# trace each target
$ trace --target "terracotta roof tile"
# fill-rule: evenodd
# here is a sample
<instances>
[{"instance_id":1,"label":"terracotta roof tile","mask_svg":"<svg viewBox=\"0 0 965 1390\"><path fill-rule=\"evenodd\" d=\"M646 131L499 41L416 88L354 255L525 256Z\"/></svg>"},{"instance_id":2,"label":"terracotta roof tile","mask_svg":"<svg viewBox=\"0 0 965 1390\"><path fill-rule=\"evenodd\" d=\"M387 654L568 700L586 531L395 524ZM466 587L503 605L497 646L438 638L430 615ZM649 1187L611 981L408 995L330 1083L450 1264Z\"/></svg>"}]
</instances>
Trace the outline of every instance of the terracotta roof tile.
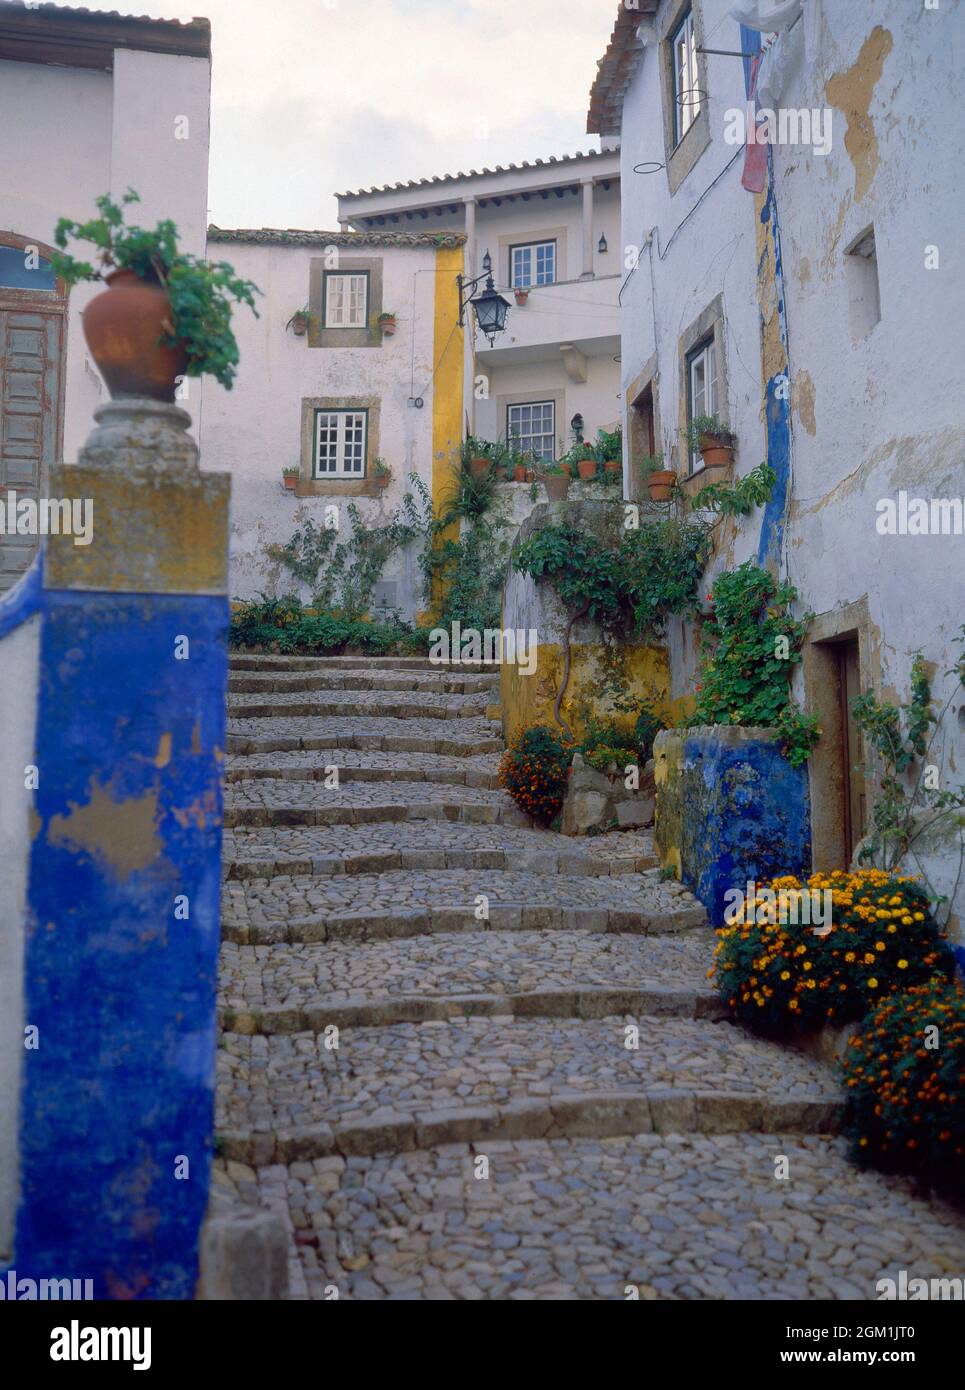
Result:
<instances>
[{"instance_id":1,"label":"terracotta roof tile","mask_svg":"<svg viewBox=\"0 0 965 1390\"><path fill-rule=\"evenodd\" d=\"M254 229L223 229L213 224L208 227L208 242L321 247L332 245L347 247L353 246L444 247L456 247L466 244L466 235L457 233L357 232L268 228Z\"/></svg>"},{"instance_id":2,"label":"terracotta roof tile","mask_svg":"<svg viewBox=\"0 0 965 1390\"><path fill-rule=\"evenodd\" d=\"M587 133L603 135L617 135L621 132L623 96L637 68L643 49L636 37L636 31L641 23L656 12L660 0L638 0L638 5L631 9L621 3L607 50L598 64L598 73L590 92L590 105L587 120Z\"/></svg>"},{"instance_id":3,"label":"terracotta roof tile","mask_svg":"<svg viewBox=\"0 0 965 1390\"><path fill-rule=\"evenodd\" d=\"M612 151L600 150L554 156L501 166L486 167L457 173L401 182L335 194L337 198L344 199L398 191L450 184L472 177L478 177L533 170L579 160L593 160L612 155Z\"/></svg>"}]
</instances>

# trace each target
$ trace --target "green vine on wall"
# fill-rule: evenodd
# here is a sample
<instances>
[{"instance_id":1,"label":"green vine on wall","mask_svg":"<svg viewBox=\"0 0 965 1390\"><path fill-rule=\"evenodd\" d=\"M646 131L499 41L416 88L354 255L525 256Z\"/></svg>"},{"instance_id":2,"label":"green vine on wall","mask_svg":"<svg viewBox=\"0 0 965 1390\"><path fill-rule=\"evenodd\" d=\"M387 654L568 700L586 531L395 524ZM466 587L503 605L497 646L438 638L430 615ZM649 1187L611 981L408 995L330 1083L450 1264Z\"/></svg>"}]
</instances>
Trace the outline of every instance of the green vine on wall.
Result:
<instances>
[{"instance_id":1,"label":"green vine on wall","mask_svg":"<svg viewBox=\"0 0 965 1390\"><path fill-rule=\"evenodd\" d=\"M942 824L958 826L960 842L965 828L965 785L942 787L939 767L931 760L934 744L951 703L965 688L965 624L955 640L964 648L946 675L953 679L953 689L939 711L935 713L927 664L921 651L915 654L911 674L911 699L905 704L878 700L871 690L852 701L851 710L879 761L878 793L873 808L873 827L860 853L860 860L891 871L899 866L925 833ZM960 849L959 870L961 874L962 853Z\"/></svg>"},{"instance_id":2,"label":"green vine on wall","mask_svg":"<svg viewBox=\"0 0 965 1390\"><path fill-rule=\"evenodd\" d=\"M812 614L795 619L790 611L799 594L790 583L779 583L768 571L748 562L717 577L711 595L712 609L702 632L702 665L693 724L777 727L781 731L783 752L794 767L803 765L820 734L816 719L801 712L792 701L789 686L794 667L800 663L804 639Z\"/></svg>"}]
</instances>

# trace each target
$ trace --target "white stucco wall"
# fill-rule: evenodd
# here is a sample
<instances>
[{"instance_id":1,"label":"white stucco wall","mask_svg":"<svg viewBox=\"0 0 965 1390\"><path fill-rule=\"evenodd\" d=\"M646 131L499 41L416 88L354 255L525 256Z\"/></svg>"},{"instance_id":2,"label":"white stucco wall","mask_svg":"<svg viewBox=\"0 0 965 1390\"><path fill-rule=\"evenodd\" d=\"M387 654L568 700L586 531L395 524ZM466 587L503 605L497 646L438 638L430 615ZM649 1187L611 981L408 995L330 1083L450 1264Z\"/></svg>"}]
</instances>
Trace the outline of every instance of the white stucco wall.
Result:
<instances>
[{"instance_id":1,"label":"white stucco wall","mask_svg":"<svg viewBox=\"0 0 965 1390\"><path fill-rule=\"evenodd\" d=\"M903 489L923 498L965 496L965 444L957 348L965 305L965 280L957 263L963 202L954 171L965 153L965 127L947 103L965 56L965 28L951 6L931 10L899 0L805 1L812 13L788 38L792 60L781 106L832 110L832 148L824 157L801 145L774 147L775 189L782 241L792 389L793 492L782 564L808 607L821 614L868 596L876 683L886 696L908 699L911 658L919 647L936 665L936 695L950 688L941 675L957 654L950 641L962 621L962 536L879 536L876 504ZM622 293L622 376L626 387L657 352L661 442L671 466L685 470L678 432L679 335L717 295L723 295L729 416L739 438L737 472L746 473L764 457L754 196L740 187L743 154L724 172L737 147L723 141L726 110L744 105L742 64L736 59L708 56L711 143L672 197L666 172L633 174L636 163L665 159L657 51L648 46L626 96L622 137L623 241L645 248ZM876 241L882 320L864 337L852 333L849 246L872 223ZM741 34L725 0L699 0L713 48L739 49ZM692 690L695 655L679 629L672 644L674 695ZM955 702L947 720L943 763L951 781L963 762L963 720ZM757 511L739 530L719 563L737 564L757 552L761 513ZM863 103L868 92L867 118L856 122L847 151L845 106ZM939 248L940 269L925 269L927 247Z\"/></svg>"},{"instance_id":2,"label":"white stucco wall","mask_svg":"<svg viewBox=\"0 0 965 1390\"><path fill-rule=\"evenodd\" d=\"M0 1263L11 1255L17 1195L17 1160L19 1087L24 1051L23 975L24 921L29 844L29 812L33 794L25 789L25 768L33 762L39 668L40 618L35 616L0 640L0 787L5 788L0 800L0 1031Z\"/></svg>"},{"instance_id":3,"label":"white stucco wall","mask_svg":"<svg viewBox=\"0 0 965 1390\"><path fill-rule=\"evenodd\" d=\"M132 185L142 197L142 205L130 211L129 219L149 225L166 216L177 222L184 249L203 254L207 216L210 64L202 59L117 50L113 73L0 60L0 123L3 175L0 185L0 229L50 244L60 215L82 220L95 213L93 198L109 190L118 196ZM93 410L106 393L86 350L80 320L81 311L101 286L78 285L72 292L68 320L65 383L64 456L73 460L91 428ZM200 403L199 382L191 381L190 407L197 421ZM188 129L189 139L178 139L178 132ZM187 126L175 122L187 116Z\"/></svg>"},{"instance_id":4,"label":"white stucco wall","mask_svg":"<svg viewBox=\"0 0 965 1390\"><path fill-rule=\"evenodd\" d=\"M209 382L202 438L202 466L231 472L231 595L245 599L262 591L283 594L298 588L290 574L266 559L265 545L287 541L298 524L309 517L322 526L327 505L338 503L341 537L351 534L346 502L355 501L364 520L375 525L385 522L400 503L414 470L431 489L436 249L365 245L343 248L343 255L382 258L384 310L398 313L397 333L376 348L313 348L285 327L292 314L308 303L310 260L324 255L324 246L314 247L211 242L210 255L228 261L261 288L257 319L247 310L238 310L234 322L242 358L237 382L230 393ZM392 468L393 478L380 497L348 498L333 485L331 495L302 498L284 490L280 470L300 462L301 403L304 398L378 396L381 406L379 453ZM397 583L400 607L411 618L419 605L419 575L414 554L399 554L388 563L383 578ZM409 398L422 396L422 409L408 405Z\"/></svg>"}]
</instances>

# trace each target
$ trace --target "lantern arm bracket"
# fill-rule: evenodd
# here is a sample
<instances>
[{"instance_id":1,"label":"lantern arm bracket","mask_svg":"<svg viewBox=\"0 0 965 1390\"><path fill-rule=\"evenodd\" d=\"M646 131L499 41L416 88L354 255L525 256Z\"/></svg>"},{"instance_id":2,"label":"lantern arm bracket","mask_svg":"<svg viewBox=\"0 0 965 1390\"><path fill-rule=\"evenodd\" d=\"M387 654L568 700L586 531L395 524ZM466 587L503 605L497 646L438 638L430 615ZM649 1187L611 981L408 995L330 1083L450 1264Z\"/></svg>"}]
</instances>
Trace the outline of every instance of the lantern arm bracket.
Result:
<instances>
[{"instance_id":1,"label":"lantern arm bracket","mask_svg":"<svg viewBox=\"0 0 965 1390\"><path fill-rule=\"evenodd\" d=\"M471 301L472 296L478 286L484 281L488 281L487 288L495 288L492 276L491 269L472 279L467 279L460 273L457 277L460 307L459 316L459 326L465 326L465 311Z\"/></svg>"}]
</instances>

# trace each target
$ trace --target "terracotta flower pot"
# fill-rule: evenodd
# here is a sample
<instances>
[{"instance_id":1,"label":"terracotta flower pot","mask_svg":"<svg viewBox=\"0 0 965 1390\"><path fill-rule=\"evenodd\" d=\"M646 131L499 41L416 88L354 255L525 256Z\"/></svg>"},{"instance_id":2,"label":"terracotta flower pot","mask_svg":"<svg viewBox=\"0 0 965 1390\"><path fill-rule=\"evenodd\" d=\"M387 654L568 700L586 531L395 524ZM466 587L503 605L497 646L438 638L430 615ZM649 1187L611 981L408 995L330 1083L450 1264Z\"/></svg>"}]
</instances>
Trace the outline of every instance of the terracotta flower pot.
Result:
<instances>
[{"instance_id":1,"label":"terracotta flower pot","mask_svg":"<svg viewBox=\"0 0 965 1390\"><path fill-rule=\"evenodd\" d=\"M590 480L595 477L597 470L597 465L595 460L591 458L583 458L578 461L578 473L581 480Z\"/></svg>"},{"instance_id":2,"label":"terracotta flower pot","mask_svg":"<svg viewBox=\"0 0 965 1390\"><path fill-rule=\"evenodd\" d=\"M607 460L604 464L604 471L608 473L618 473L622 472L622 461L618 460Z\"/></svg>"},{"instance_id":3,"label":"terracotta flower pot","mask_svg":"<svg viewBox=\"0 0 965 1390\"><path fill-rule=\"evenodd\" d=\"M671 470L657 470L648 475L647 484L651 500L655 502L664 502L669 501L676 483L676 473Z\"/></svg>"},{"instance_id":4,"label":"terracotta flower pot","mask_svg":"<svg viewBox=\"0 0 965 1390\"><path fill-rule=\"evenodd\" d=\"M84 335L94 360L113 397L140 396L173 403L178 379L186 374L187 355L183 345L168 346L163 339L172 331L172 311L167 294L158 281L143 280L128 268L112 272L107 278L108 288L89 303L82 315Z\"/></svg>"},{"instance_id":5,"label":"terracotta flower pot","mask_svg":"<svg viewBox=\"0 0 965 1390\"><path fill-rule=\"evenodd\" d=\"M732 437L728 434L709 434L701 436L699 443L699 450L705 467L724 466L730 464L733 459L734 449Z\"/></svg>"},{"instance_id":6,"label":"terracotta flower pot","mask_svg":"<svg viewBox=\"0 0 965 1390\"><path fill-rule=\"evenodd\" d=\"M385 490L389 483L391 477L387 474L375 474L375 481L380 490Z\"/></svg>"},{"instance_id":7,"label":"terracotta flower pot","mask_svg":"<svg viewBox=\"0 0 965 1390\"><path fill-rule=\"evenodd\" d=\"M480 477L485 476L490 467L490 460L485 457L476 457L471 459L469 465L470 473L475 477Z\"/></svg>"},{"instance_id":8,"label":"terracotta flower pot","mask_svg":"<svg viewBox=\"0 0 965 1390\"><path fill-rule=\"evenodd\" d=\"M383 337L395 335L396 330L396 320L386 320L379 323L379 327Z\"/></svg>"},{"instance_id":9,"label":"terracotta flower pot","mask_svg":"<svg viewBox=\"0 0 965 1390\"><path fill-rule=\"evenodd\" d=\"M305 315L294 315L291 321L291 325L292 331L295 336L305 336L307 332L309 324L309 318Z\"/></svg>"},{"instance_id":10,"label":"terracotta flower pot","mask_svg":"<svg viewBox=\"0 0 965 1390\"><path fill-rule=\"evenodd\" d=\"M520 464L515 466L513 476L513 480L518 483L522 483L526 481L526 477L527 471L524 465Z\"/></svg>"},{"instance_id":11,"label":"terracotta flower pot","mask_svg":"<svg viewBox=\"0 0 965 1390\"><path fill-rule=\"evenodd\" d=\"M568 473L562 474L546 474L541 478L546 490L547 496L550 501L558 501L563 500L567 497L571 479Z\"/></svg>"},{"instance_id":12,"label":"terracotta flower pot","mask_svg":"<svg viewBox=\"0 0 965 1390\"><path fill-rule=\"evenodd\" d=\"M283 475L283 483L286 490L295 490L298 480L298 475Z\"/></svg>"},{"instance_id":13,"label":"terracotta flower pot","mask_svg":"<svg viewBox=\"0 0 965 1390\"><path fill-rule=\"evenodd\" d=\"M534 482L536 477L535 470L531 468L527 468L525 471L525 480L528 484Z\"/></svg>"},{"instance_id":14,"label":"terracotta flower pot","mask_svg":"<svg viewBox=\"0 0 965 1390\"><path fill-rule=\"evenodd\" d=\"M515 298L517 305L522 306L526 304L529 296L529 289L517 289L515 292Z\"/></svg>"}]
</instances>

